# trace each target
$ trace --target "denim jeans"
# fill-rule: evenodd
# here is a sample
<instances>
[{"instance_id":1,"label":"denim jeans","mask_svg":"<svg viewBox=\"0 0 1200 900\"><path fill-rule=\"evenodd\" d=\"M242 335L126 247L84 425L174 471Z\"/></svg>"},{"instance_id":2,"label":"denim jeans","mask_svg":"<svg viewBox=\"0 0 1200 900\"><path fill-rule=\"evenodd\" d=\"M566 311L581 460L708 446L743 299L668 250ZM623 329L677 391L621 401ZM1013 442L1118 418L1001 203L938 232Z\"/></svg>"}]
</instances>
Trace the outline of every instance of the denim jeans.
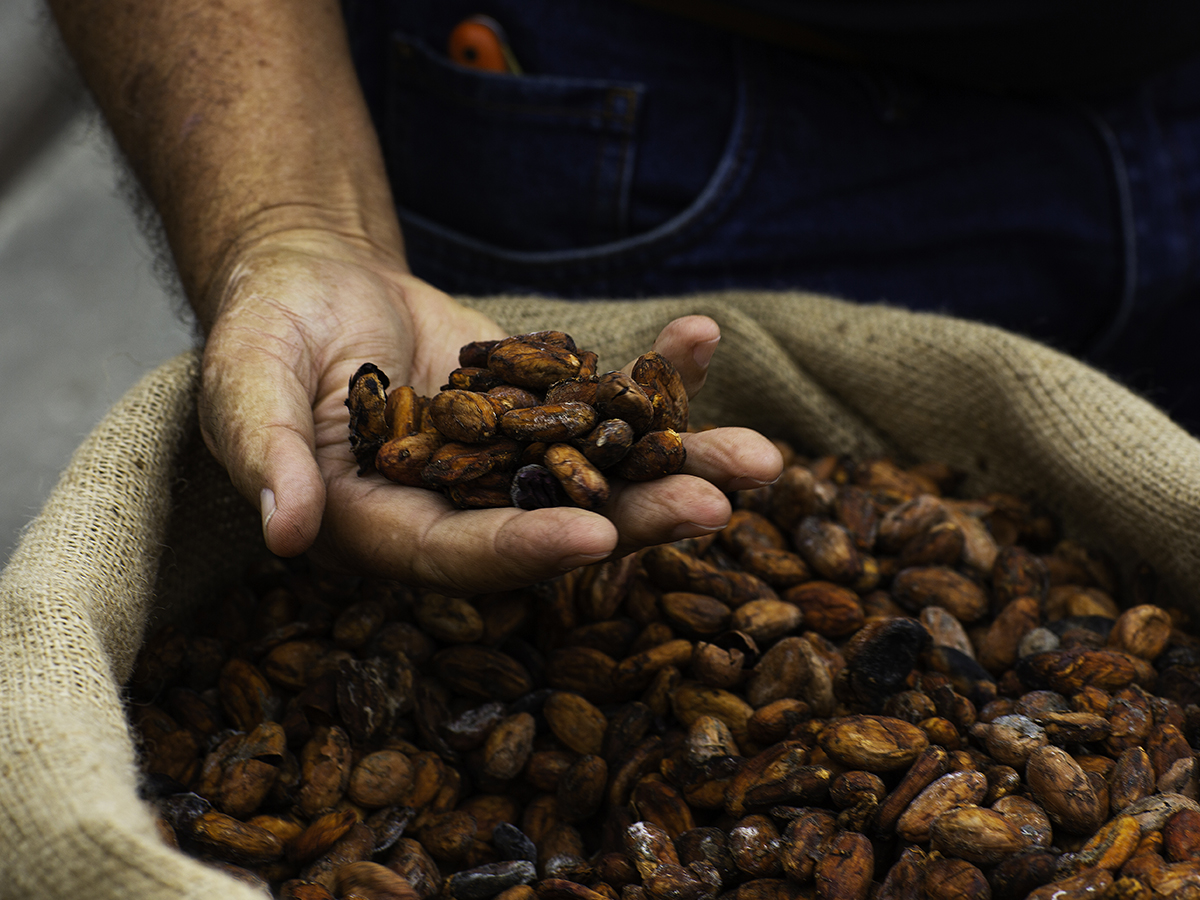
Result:
<instances>
[{"instance_id":1,"label":"denim jeans","mask_svg":"<svg viewBox=\"0 0 1200 900\"><path fill-rule=\"evenodd\" d=\"M1200 319L1197 291L1200 201L1200 59L1098 97L1018 96L969 90L892 71L810 58L617 0L493 0L484 10L501 22L525 75L496 75L458 67L445 58L446 37L457 22L485 5L457 0L347 1L345 7L361 81L382 139L413 270L449 293L535 292L570 298L652 296L726 288L801 288L855 300L951 313L1025 334L1089 361L1145 394L1194 431L1200 430L1200 385L1190 356Z\"/></svg>"}]
</instances>

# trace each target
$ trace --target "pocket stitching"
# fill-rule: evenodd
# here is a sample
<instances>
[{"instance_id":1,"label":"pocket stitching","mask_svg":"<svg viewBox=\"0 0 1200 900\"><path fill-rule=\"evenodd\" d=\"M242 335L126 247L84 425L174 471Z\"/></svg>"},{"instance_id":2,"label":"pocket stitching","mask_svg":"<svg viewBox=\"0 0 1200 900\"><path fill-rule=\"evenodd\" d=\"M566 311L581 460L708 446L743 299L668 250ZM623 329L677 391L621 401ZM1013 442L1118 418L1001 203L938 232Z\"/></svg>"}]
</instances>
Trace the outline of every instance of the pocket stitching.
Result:
<instances>
[{"instance_id":1,"label":"pocket stitching","mask_svg":"<svg viewBox=\"0 0 1200 900\"><path fill-rule=\"evenodd\" d=\"M609 80L540 75L513 76L474 71L442 59L422 41L395 34L392 47L401 60L411 60L405 67L410 70L414 82L427 89L439 99L465 108L487 110L514 115L528 115L588 122L599 120L605 130L631 134L635 122L627 113L614 115L609 108L613 91L640 95L645 89L637 83ZM507 79L520 79L523 92L531 87L564 88L601 92L600 106L590 103L586 109L536 103L496 102L472 96L467 91L457 90L443 79L431 77L432 71L440 71L459 81L479 79L474 83L479 87L500 88Z\"/></svg>"},{"instance_id":2,"label":"pocket stitching","mask_svg":"<svg viewBox=\"0 0 1200 900\"><path fill-rule=\"evenodd\" d=\"M412 244L422 244L428 261L439 267L475 266L473 276L520 282L524 273L540 279L560 285L581 279L610 277L652 256L663 257L725 213L751 175L764 121L754 87L754 61L747 59L741 42L737 44L738 84L734 119L726 148L710 180L691 205L674 218L647 232L589 247L542 251L509 250L447 227L402 207L398 208L403 228L412 230Z\"/></svg>"}]
</instances>

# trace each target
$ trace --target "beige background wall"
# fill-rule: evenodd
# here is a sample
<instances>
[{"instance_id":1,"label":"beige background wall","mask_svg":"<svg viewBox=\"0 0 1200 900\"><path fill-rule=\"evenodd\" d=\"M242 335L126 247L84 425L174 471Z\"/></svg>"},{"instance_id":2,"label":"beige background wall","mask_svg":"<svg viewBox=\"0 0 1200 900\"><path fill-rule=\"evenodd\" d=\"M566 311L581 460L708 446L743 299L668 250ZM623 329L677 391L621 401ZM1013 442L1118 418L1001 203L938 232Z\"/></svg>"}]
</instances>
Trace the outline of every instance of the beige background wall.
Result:
<instances>
[{"instance_id":1,"label":"beige background wall","mask_svg":"<svg viewBox=\"0 0 1200 900\"><path fill-rule=\"evenodd\" d=\"M153 272L153 256L118 188L118 173L109 144L56 43L40 0L0 0L0 385L0 565L7 559L22 527L35 514L78 443L118 397L144 373L192 343L190 327L176 315L177 303L160 285Z\"/></svg>"}]
</instances>

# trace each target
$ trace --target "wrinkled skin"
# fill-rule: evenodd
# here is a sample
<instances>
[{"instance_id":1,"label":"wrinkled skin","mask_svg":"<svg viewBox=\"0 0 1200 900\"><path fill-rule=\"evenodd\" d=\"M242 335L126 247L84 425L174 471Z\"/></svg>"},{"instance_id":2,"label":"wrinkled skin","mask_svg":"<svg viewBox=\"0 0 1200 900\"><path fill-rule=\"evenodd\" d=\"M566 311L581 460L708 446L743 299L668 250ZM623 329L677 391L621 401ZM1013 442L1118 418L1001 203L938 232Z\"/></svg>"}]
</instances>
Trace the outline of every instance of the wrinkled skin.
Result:
<instances>
[{"instance_id":1,"label":"wrinkled skin","mask_svg":"<svg viewBox=\"0 0 1200 900\"><path fill-rule=\"evenodd\" d=\"M457 364L458 348L467 342L505 336L498 324L406 273L402 260L363 241L311 229L274 235L245 252L228 268L204 358L201 422L206 442L244 495L262 506L266 543L277 555L292 556L310 549L319 562L331 568L386 576L460 595L521 585L643 546L716 530L726 523L731 509L723 492L768 482L779 474L780 454L765 438L743 428L717 429L687 436L688 463L682 474L644 484L616 484L602 515L571 508L456 510L439 493L392 484L377 475L358 477L348 441L348 414L344 405L349 377L364 360L377 363L397 385L410 384L426 396L434 393ZM700 389L720 332L712 319L692 315L669 323L653 346L677 365L690 395Z\"/></svg>"}]
</instances>

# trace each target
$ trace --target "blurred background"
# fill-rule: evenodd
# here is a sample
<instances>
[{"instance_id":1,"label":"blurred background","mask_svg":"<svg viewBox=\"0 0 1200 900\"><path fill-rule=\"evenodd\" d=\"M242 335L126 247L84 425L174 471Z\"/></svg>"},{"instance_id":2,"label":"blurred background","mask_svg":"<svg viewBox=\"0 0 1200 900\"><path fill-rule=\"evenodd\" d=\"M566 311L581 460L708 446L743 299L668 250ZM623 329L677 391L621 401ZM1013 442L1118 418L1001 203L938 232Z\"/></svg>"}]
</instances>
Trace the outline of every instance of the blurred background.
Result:
<instances>
[{"instance_id":1,"label":"blurred background","mask_svg":"<svg viewBox=\"0 0 1200 900\"><path fill-rule=\"evenodd\" d=\"M123 393L156 365L193 345L191 324L179 315L181 300L155 274L155 257L121 188L122 178L117 156L59 44L42 0L0 0L0 370L5 388L0 407L0 566L7 562L23 527L39 510L76 446Z\"/></svg>"}]
</instances>

